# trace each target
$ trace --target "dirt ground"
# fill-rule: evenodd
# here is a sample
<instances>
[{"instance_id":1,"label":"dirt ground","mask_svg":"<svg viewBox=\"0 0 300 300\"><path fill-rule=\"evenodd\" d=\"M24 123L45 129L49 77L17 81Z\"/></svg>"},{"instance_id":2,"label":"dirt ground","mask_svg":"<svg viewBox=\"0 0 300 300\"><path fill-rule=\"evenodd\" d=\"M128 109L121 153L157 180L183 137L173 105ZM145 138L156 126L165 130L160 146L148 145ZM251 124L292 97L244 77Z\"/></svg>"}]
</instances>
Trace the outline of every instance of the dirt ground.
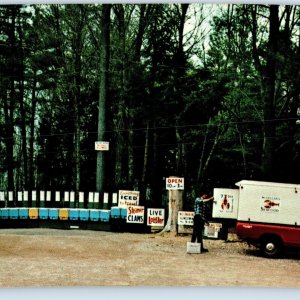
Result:
<instances>
[{"instance_id":1,"label":"dirt ground","mask_svg":"<svg viewBox=\"0 0 300 300\"><path fill-rule=\"evenodd\" d=\"M300 253L288 254L279 259L269 259L261 257L258 250L236 240L234 236L230 237L231 241L226 242L219 240L204 240L205 247L209 249L209 253L195 254L186 254L186 242L190 240L190 235L181 236L150 234L119 233L100 231L75 230L35 229L0 229L0 287L28 287L113 286L219 286L300 288Z\"/></svg>"}]
</instances>

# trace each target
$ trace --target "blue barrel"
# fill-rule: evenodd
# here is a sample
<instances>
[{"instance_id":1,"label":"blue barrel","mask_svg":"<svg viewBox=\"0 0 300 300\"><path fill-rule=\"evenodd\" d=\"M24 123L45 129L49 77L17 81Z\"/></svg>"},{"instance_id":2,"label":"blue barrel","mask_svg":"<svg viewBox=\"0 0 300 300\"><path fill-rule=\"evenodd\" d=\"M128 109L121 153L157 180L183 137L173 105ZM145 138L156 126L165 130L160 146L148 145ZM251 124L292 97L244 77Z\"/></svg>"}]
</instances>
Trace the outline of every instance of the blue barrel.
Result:
<instances>
[{"instance_id":1,"label":"blue barrel","mask_svg":"<svg viewBox=\"0 0 300 300\"><path fill-rule=\"evenodd\" d=\"M89 219L89 210L87 209L79 209L79 219L82 221L88 221Z\"/></svg>"},{"instance_id":2,"label":"blue barrel","mask_svg":"<svg viewBox=\"0 0 300 300\"><path fill-rule=\"evenodd\" d=\"M47 208L39 208L39 219L48 219L49 215L49 209Z\"/></svg>"},{"instance_id":3,"label":"blue barrel","mask_svg":"<svg viewBox=\"0 0 300 300\"><path fill-rule=\"evenodd\" d=\"M79 210L77 209L70 209L69 212L69 219L72 220L78 220L79 218Z\"/></svg>"},{"instance_id":4,"label":"blue barrel","mask_svg":"<svg viewBox=\"0 0 300 300\"><path fill-rule=\"evenodd\" d=\"M91 221L99 221L100 219L100 211L95 209L91 209L89 210L90 216Z\"/></svg>"},{"instance_id":5,"label":"blue barrel","mask_svg":"<svg viewBox=\"0 0 300 300\"><path fill-rule=\"evenodd\" d=\"M121 208L116 206L115 207L111 207L111 213L110 211L111 218L115 219L120 218L121 218Z\"/></svg>"},{"instance_id":6,"label":"blue barrel","mask_svg":"<svg viewBox=\"0 0 300 300\"><path fill-rule=\"evenodd\" d=\"M1 215L0 213L1 219L8 219L9 215L9 210L6 208L2 208L1 211Z\"/></svg>"},{"instance_id":7,"label":"blue barrel","mask_svg":"<svg viewBox=\"0 0 300 300\"><path fill-rule=\"evenodd\" d=\"M101 210L99 211L100 213L100 221L103 222L109 222L110 218L110 210Z\"/></svg>"},{"instance_id":8,"label":"blue barrel","mask_svg":"<svg viewBox=\"0 0 300 300\"><path fill-rule=\"evenodd\" d=\"M9 208L8 211L10 220L11 219L18 219L19 213L19 212L18 208Z\"/></svg>"},{"instance_id":9,"label":"blue barrel","mask_svg":"<svg viewBox=\"0 0 300 300\"><path fill-rule=\"evenodd\" d=\"M19 208L19 218L22 219L28 219L28 213L29 209L27 208Z\"/></svg>"},{"instance_id":10,"label":"blue barrel","mask_svg":"<svg viewBox=\"0 0 300 300\"><path fill-rule=\"evenodd\" d=\"M126 219L127 217L127 208L123 207L121 209L121 217L122 219Z\"/></svg>"},{"instance_id":11,"label":"blue barrel","mask_svg":"<svg viewBox=\"0 0 300 300\"><path fill-rule=\"evenodd\" d=\"M59 213L58 208L52 208L50 209L49 210L49 218L53 220L58 220Z\"/></svg>"}]
</instances>

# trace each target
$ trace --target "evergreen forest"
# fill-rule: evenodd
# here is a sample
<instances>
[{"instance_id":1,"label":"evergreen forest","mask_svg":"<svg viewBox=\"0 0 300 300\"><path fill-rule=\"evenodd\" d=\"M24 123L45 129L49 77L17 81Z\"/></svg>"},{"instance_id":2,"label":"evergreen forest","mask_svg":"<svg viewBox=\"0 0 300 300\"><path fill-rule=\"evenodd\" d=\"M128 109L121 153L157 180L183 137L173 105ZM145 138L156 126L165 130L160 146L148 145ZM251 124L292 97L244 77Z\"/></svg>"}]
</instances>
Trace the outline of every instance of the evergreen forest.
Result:
<instances>
[{"instance_id":1,"label":"evergreen forest","mask_svg":"<svg viewBox=\"0 0 300 300\"><path fill-rule=\"evenodd\" d=\"M184 207L189 210L196 195L203 193L211 194L214 187L235 188L235 183L243 179L295 183L300 183L300 109L300 6L284 5L270 5L177 3L173 4L86 4L0 5L0 191L39 190L116 192L120 190L140 190L140 203L151 207L163 207L166 202L166 178L172 176L184 177L185 182ZM109 151L95 151L95 141L109 141Z\"/></svg>"}]
</instances>

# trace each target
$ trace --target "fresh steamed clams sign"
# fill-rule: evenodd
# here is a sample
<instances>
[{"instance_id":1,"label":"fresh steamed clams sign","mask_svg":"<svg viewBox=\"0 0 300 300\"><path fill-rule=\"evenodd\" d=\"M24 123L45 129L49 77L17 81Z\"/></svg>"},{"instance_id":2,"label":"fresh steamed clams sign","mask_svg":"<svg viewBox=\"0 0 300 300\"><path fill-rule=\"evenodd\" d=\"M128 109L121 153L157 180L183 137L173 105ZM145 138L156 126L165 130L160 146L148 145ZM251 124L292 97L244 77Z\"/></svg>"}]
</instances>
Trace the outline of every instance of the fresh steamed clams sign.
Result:
<instances>
[{"instance_id":1,"label":"fresh steamed clams sign","mask_svg":"<svg viewBox=\"0 0 300 300\"><path fill-rule=\"evenodd\" d=\"M144 214L145 210L144 206L127 206L127 217L126 222L129 223L139 223L143 224L144 222Z\"/></svg>"}]
</instances>

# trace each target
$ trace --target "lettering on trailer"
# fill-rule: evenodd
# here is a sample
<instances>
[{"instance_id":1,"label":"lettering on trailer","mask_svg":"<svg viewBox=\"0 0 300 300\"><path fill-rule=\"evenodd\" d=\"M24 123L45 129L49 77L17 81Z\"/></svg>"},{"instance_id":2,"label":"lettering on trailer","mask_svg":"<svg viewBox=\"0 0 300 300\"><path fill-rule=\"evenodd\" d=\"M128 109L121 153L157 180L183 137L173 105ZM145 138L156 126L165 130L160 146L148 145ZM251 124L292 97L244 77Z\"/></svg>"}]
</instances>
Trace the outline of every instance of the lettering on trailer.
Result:
<instances>
[{"instance_id":1,"label":"lettering on trailer","mask_svg":"<svg viewBox=\"0 0 300 300\"><path fill-rule=\"evenodd\" d=\"M144 223L144 214L145 210L144 206L128 206L127 209L127 217L126 222L129 223L140 223L140 224Z\"/></svg>"},{"instance_id":2,"label":"lettering on trailer","mask_svg":"<svg viewBox=\"0 0 300 300\"><path fill-rule=\"evenodd\" d=\"M178 211L178 215L177 222L178 225L182 225L193 226L194 212L188 211Z\"/></svg>"},{"instance_id":3,"label":"lettering on trailer","mask_svg":"<svg viewBox=\"0 0 300 300\"><path fill-rule=\"evenodd\" d=\"M261 208L261 212L274 213L279 213L280 211L281 201L280 197L276 196L262 196L261 205L260 210Z\"/></svg>"},{"instance_id":4,"label":"lettering on trailer","mask_svg":"<svg viewBox=\"0 0 300 300\"><path fill-rule=\"evenodd\" d=\"M137 191L119 190L119 202L118 206L138 205L139 205L139 197L140 193L141 192Z\"/></svg>"},{"instance_id":5,"label":"lettering on trailer","mask_svg":"<svg viewBox=\"0 0 300 300\"><path fill-rule=\"evenodd\" d=\"M170 178L166 178L166 189L169 190L184 190L184 178L168 177Z\"/></svg>"},{"instance_id":6,"label":"lettering on trailer","mask_svg":"<svg viewBox=\"0 0 300 300\"><path fill-rule=\"evenodd\" d=\"M164 225L164 221L165 211L164 209L160 209L148 208L147 211L147 225L150 226L162 226Z\"/></svg>"}]
</instances>

